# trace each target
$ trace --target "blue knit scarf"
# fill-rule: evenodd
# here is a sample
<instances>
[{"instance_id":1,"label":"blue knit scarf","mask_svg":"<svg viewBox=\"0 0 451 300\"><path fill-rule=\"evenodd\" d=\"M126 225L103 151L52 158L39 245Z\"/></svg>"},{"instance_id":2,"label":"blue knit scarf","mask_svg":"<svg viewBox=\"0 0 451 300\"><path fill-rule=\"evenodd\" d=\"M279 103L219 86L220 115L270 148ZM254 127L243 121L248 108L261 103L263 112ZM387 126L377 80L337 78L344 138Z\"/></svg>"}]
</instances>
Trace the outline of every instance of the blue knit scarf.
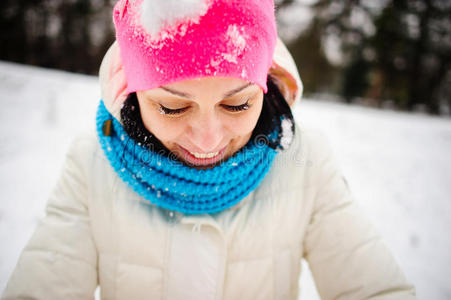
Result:
<instances>
[{"instance_id":1,"label":"blue knit scarf","mask_svg":"<svg viewBox=\"0 0 451 300\"><path fill-rule=\"evenodd\" d=\"M208 169L197 169L189 167L178 161L150 150L137 143L127 135L119 121L110 114L104 105L103 101L100 101L96 119L97 132L101 146L112 167L122 180L128 184L137 193L152 203L163 208L180 212L186 214L199 214L220 212L236 204L256 188L269 170L277 152L264 143L249 141L242 149L220 164ZM259 138L268 139L277 137L277 132L269 136Z\"/></svg>"}]
</instances>

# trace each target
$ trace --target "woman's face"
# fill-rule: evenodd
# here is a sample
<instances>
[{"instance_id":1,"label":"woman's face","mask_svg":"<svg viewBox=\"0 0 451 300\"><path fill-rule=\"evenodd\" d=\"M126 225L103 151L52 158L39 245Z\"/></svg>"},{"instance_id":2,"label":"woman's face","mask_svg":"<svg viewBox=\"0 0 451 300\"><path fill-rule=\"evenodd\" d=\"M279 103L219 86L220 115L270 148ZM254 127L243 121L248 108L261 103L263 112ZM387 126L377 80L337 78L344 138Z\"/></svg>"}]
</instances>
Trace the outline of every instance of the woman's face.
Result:
<instances>
[{"instance_id":1,"label":"woman's face","mask_svg":"<svg viewBox=\"0 0 451 300\"><path fill-rule=\"evenodd\" d=\"M261 112L263 100L263 92L260 87L240 79L212 77L204 77L202 78L182 81L145 91L136 92L144 125L152 133L172 152L181 160L193 166L201 168L211 166L232 155L248 142Z\"/></svg>"}]
</instances>

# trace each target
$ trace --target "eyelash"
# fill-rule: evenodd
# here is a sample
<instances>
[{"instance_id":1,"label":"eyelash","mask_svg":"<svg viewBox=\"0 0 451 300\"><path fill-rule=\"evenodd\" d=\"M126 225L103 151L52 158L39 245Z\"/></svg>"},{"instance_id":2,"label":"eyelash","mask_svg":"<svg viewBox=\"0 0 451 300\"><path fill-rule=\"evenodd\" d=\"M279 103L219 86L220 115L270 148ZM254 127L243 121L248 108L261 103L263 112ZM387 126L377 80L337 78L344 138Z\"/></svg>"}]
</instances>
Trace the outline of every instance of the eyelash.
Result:
<instances>
[{"instance_id":1,"label":"eyelash","mask_svg":"<svg viewBox=\"0 0 451 300\"><path fill-rule=\"evenodd\" d=\"M167 108L160 104L160 106L158 109L159 113L165 115L175 115L180 114L186 111L189 107L182 108L178 109L171 109ZM231 112L238 112L247 110L250 108L249 101L248 99L244 104L236 106L226 105L222 105L225 109Z\"/></svg>"},{"instance_id":2,"label":"eyelash","mask_svg":"<svg viewBox=\"0 0 451 300\"><path fill-rule=\"evenodd\" d=\"M163 115L173 115L180 114L187 110L188 108L188 107L177 109L170 109L165 107L160 104L160 108L159 106L158 111Z\"/></svg>"},{"instance_id":3,"label":"eyelash","mask_svg":"<svg viewBox=\"0 0 451 300\"><path fill-rule=\"evenodd\" d=\"M244 104L236 106L224 105L223 106L223 107L232 112L236 112L248 110L250 107L248 102L250 101L248 99Z\"/></svg>"}]
</instances>

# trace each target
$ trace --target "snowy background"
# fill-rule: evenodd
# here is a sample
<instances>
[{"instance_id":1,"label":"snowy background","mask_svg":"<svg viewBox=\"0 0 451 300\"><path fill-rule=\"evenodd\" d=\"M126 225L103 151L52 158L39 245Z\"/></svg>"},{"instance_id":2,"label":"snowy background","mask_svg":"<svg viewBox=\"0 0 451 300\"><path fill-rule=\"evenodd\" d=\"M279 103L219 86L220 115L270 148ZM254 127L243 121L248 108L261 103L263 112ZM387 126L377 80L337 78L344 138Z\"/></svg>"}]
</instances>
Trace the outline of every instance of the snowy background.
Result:
<instances>
[{"instance_id":1,"label":"snowy background","mask_svg":"<svg viewBox=\"0 0 451 300\"><path fill-rule=\"evenodd\" d=\"M418 299L451 300L451 173L451 119L412 114L303 99L295 109L297 119L314 127L322 129L329 138L356 200L381 233L409 280L417 286ZM100 95L97 77L88 76L0 62L0 189L1 193L0 214L0 294L4 288L21 252L43 213L46 200L58 176L69 142L79 132L93 129L95 111ZM308 270L301 276L301 298L312 300L319 299Z\"/></svg>"}]
</instances>

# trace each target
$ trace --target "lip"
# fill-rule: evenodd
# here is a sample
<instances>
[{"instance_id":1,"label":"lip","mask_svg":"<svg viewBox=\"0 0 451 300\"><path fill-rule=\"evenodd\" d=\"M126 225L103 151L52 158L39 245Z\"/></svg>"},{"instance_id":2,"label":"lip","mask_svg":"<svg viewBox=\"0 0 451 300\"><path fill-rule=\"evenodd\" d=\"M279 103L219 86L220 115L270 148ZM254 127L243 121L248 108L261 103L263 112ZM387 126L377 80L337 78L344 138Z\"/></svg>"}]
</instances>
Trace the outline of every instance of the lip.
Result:
<instances>
[{"instance_id":1,"label":"lip","mask_svg":"<svg viewBox=\"0 0 451 300\"><path fill-rule=\"evenodd\" d=\"M213 152L217 152L219 153L215 156L210 158L197 158L191 154L188 150L179 145L178 146L180 150L181 158L188 163L195 166L203 166L212 165L223 159L227 148L227 146L223 147L221 150L217 151L211 151ZM191 151L194 152L196 151Z\"/></svg>"}]
</instances>

